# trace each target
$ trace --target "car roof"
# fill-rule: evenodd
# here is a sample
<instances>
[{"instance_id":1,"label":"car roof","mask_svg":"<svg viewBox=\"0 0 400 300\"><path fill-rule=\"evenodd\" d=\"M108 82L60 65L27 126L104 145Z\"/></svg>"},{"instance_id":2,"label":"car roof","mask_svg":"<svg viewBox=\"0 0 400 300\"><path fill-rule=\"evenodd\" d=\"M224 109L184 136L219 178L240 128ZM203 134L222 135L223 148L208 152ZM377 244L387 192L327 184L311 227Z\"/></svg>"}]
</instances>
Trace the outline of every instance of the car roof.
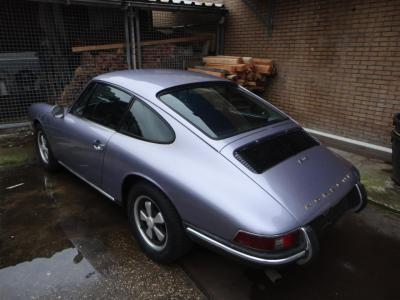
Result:
<instances>
[{"instance_id":1,"label":"car roof","mask_svg":"<svg viewBox=\"0 0 400 300\"><path fill-rule=\"evenodd\" d=\"M230 143L245 137L265 131L265 128L256 129L250 132L247 132L224 139L218 140L214 140L208 137L165 104L158 100L156 96L159 92L166 89L188 84L212 82L223 82L232 83L232 81L225 79L199 73L180 70L166 69L141 69L139 70L128 70L111 72L97 76L92 80L107 82L121 87L144 98L154 104L171 114L198 133L201 138L212 147L218 151Z\"/></svg>"},{"instance_id":2,"label":"car roof","mask_svg":"<svg viewBox=\"0 0 400 300\"><path fill-rule=\"evenodd\" d=\"M207 82L230 82L225 79L218 78L213 76L188 71L164 69L141 69L139 70L129 70L119 71L103 74L96 77L94 79L117 85L131 91L132 92L145 97L152 98L159 92L165 89L187 84Z\"/></svg>"}]
</instances>

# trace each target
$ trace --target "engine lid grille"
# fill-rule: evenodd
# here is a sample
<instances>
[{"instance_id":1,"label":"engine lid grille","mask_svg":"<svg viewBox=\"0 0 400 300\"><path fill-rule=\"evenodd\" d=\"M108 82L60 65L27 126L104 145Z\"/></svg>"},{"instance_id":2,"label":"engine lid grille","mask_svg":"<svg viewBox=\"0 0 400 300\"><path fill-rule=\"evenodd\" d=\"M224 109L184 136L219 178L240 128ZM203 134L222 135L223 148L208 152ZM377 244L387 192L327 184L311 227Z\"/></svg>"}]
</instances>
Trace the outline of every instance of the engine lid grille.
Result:
<instances>
[{"instance_id":1,"label":"engine lid grille","mask_svg":"<svg viewBox=\"0 0 400 300\"><path fill-rule=\"evenodd\" d=\"M294 130L288 131L264 138L245 145L235 150L234 153L235 158L253 172L258 174L262 173L283 161L309 148L320 145L318 142L302 129L296 129Z\"/></svg>"}]
</instances>

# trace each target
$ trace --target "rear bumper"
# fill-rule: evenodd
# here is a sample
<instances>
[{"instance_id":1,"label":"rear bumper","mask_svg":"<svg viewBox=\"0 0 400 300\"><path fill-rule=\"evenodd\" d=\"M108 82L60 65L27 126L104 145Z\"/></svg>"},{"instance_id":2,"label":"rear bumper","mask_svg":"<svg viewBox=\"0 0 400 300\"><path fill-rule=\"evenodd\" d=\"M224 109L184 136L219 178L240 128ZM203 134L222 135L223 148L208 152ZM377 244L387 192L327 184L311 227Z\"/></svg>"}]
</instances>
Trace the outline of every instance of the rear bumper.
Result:
<instances>
[{"instance_id":1,"label":"rear bumper","mask_svg":"<svg viewBox=\"0 0 400 300\"><path fill-rule=\"evenodd\" d=\"M314 246L311 244L314 239L311 235L313 234L311 227L301 227L300 229L303 234L305 242L305 247L299 251L288 256L278 258L266 255L259 256L248 253L245 249L241 250L217 239L209 236L198 230L191 227L187 227L186 230L195 240L202 242L218 251L231 256L244 262L262 266L284 265L295 262L301 263L305 263L312 259Z\"/></svg>"},{"instance_id":2,"label":"rear bumper","mask_svg":"<svg viewBox=\"0 0 400 300\"><path fill-rule=\"evenodd\" d=\"M312 260L316 256L319 251L319 245L317 236L319 233L321 228L317 228L315 220L309 224L299 228L303 235L304 242L303 247L295 252L283 257L278 257L272 254L271 255L263 253L257 254L238 247L226 241L204 232L190 225L186 225L186 230L193 239L222 253L226 254L243 262L261 266L273 266L291 264L289 263L305 264ZM350 194L343 199L340 204L340 206L344 200L347 204L345 210L338 214L335 214L335 221L341 216L348 211L357 212L361 211L366 205L367 201L367 195L364 187L361 183L357 183L352 191L355 194ZM333 220L328 219L325 225L333 224Z\"/></svg>"},{"instance_id":3,"label":"rear bumper","mask_svg":"<svg viewBox=\"0 0 400 300\"><path fill-rule=\"evenodd\" d=\"M359 183L358 182L355 186L356 189L360 200L359 204L354 208L351 210L354 212L359 212L363 210L366 207L368 200L367 192L363 184Z\"/></svg>"}]
</instances>

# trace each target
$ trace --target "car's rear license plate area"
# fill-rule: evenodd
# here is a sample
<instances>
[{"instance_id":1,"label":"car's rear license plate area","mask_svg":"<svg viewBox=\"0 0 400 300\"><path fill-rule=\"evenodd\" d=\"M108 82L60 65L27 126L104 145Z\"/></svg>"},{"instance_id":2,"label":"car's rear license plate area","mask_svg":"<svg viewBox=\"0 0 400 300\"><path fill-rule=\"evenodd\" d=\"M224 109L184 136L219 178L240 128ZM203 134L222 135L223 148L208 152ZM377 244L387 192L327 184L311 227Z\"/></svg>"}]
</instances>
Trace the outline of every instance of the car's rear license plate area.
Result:
<instances>
[{"instance_id":1,"label":"car's rear license plate area","mask_svg":"<svg viewBox=\"0 0 400 300\"><path fill-rule=\"evenodd\" d=\"M355 187L338 203L332 207L323 214L312 221L310 225L314 230L317 234L321 234L328 227L333 224L350 209L355 207L358 202L359 204L359 199L357 199L358 195Z\"/></svg>"}]
</instances>

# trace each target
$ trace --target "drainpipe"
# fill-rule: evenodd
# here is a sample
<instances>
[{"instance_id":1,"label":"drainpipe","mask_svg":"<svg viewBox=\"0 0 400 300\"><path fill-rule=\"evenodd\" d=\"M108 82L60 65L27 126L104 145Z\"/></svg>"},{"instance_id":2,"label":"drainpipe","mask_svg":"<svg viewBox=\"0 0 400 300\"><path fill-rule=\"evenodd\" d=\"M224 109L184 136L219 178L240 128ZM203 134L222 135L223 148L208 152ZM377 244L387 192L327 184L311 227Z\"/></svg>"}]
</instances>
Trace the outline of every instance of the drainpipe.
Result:
<instances>
[{"instance_id":1,"label":"drainpipe","mask_svg":"<svg viewBox=\"0 0 400 300\"><path fill-rule=\"evenodd\" d=\"M132 69L132 61L130 44L130 40L129 23L129 14L128 10L125 10L124 13L124 18L125 36L125 44L126 60L128 65L128 69Z\"/></svg>"},{"instance_id":2,"label":"drainpipe","mask_svg":"<svg viewBox=\"0 0 400 300\"><path fill-rule=\"evenodd\" d=\"M142 59L141 46L140 27L140 17L139 10L136 10L135 22L136 32L136 36L137 52L138 64L138 68L142 68Z\"/></svg>"},{"instance_id":3,"label":"drainpipe","mask_svg":"<svg viewBox=\"0 0 400 300\"><path fill-rule=\"evenodd\" d=\"M217 28L216 47L216 52L219 56L220 55L224 53L224 30L225 16L221 16L217 24Z\"/></svg>"},{"instance_id":4,"label":"drainpipe","mask_svg":"<svg viewBox=\"0 0 400 300\"><path fill-rule=\"evenodd\" d=\"M136 15L134 10L133 7L130 7L129 9L130 29L131 47L131 51L132 55L131 55L133 62L132 67L133 65L133 69L137 69L136 52L136 48L135 29L135 18L137 18L137 15Z\"/></svg>"}]
</instances>

